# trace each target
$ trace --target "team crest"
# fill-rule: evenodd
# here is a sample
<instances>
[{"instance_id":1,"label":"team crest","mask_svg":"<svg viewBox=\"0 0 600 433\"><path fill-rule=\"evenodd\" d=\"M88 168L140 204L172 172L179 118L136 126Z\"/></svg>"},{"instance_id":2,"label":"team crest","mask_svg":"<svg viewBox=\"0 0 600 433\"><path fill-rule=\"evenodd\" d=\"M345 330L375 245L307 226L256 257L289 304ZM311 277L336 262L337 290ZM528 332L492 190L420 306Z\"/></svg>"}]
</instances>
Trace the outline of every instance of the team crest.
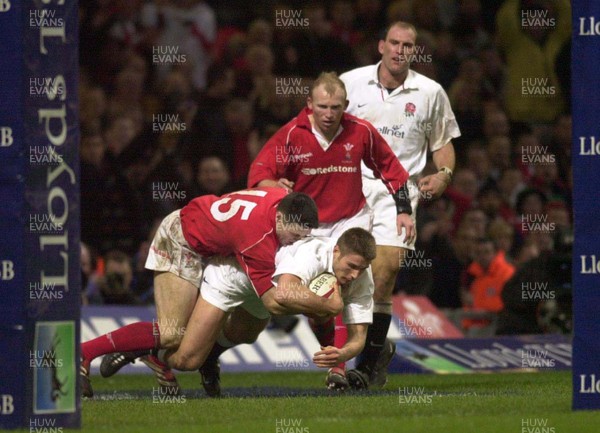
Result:
<instances>
[{"instance_id":1,"label":"team crest","mask_svg":"<svg viewBox=\"0 0 600 433\"><path fill-rule=\"evenodd\" d=\"M409 102L410 103L406 103L404 113L405 117L413 117L416 111L416 107L413 103Z\"/></svg>"},{"instance_id":2,"label":"team crest","mask_svg":"<svg viewBox=\"0 0 600 433\"><path fill-rule=\"evenodd\" d=\"M350 143L347 143L343 145L343 146L346 151L345 159L348 160L352 160L350 152L354 145Z\"/></svg>"}]
</instances>

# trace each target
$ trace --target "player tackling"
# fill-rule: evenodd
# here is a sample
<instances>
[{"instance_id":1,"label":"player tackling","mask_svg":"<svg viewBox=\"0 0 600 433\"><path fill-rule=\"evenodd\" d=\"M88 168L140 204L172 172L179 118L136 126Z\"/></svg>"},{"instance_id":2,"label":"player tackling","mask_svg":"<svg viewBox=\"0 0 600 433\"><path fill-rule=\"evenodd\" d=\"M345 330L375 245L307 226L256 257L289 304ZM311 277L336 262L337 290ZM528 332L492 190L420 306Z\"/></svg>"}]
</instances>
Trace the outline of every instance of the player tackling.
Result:
<instances>
[{"instance_id":1,"label":"player tackling","mask_svg":"<svg viewBox=\"0 0 600 433\"><path fill-rule=\"evenodd\" d=\"M250 280L236 261L230 257L213 257L205 268L200 297L227 316L222 328L213 328L209 334L218 334L217 340L195 340L198 346L211 345L212 349L206 360L208 364L217 363L220 355L229 348L239 344L252 344L267 324L271 313L287 313L290 306L309 296L307 286L315 278L325 272L334 274L340 287L344 305L342 316L348 330L348 339L341 348L329 345L327 335L319 341L323 347L312 356L315 365L322 368L331 368L356 356L363 348L368 326L372 319L373 297L373 283L370 273L365 272L376 255L375 241L371 233L359 228L353 228L344 232L337 241L330 238L312 237L294 243L279 250L276 257L276 267L271 288L261 298L257 297ZM103 361L101 369L104 376L111 376L134 358L136 354L112 354ZM171 367L181 369L194 369L195 365L182 365L177 354L173 351L159 354ZM209 396L214 397L221 395L220 380L218 374L214 380L204 386ZM327 315L308 313L318 321L327 321Z\"/></svg>"},{"instance_id":2,"label":"player tackling","mask_svg":"<svg viewBox=\"0 0 600 433\"><path fill-rule=\"evenodd\" d=\"M93 395L89 375L90 362L96 357L113 352L148 351L155 349L178 349L180 367L185 367L196 360L205 358L212 345L198 347L197 342L215 339L224 319L218 310L198 295L203 271L203 260L214 255L233 255L248 277L257 296L261 296L271 288L271 278L275 270L275 254L280 245L288 245L309 235L311 229L318 227L318 214L314 201L303 193L290 193L280 188L263 188L233 192L220 197L204 196L196 198L183 208L172 213L163 220L151 245L146 267L155 271L154 286L157 320L152 322L140 322L131 324L82 344L82 358L80 368L82 395L88 397ZM312 294L304 299L302 306L289 310L293 313L311 311L326 315L334 315L341 311L342 302L336 290L329 300ZM160 385L171 386L174 378L160 360L150 354L142 360L158 374Z\"/></svg>"}]
</instances>

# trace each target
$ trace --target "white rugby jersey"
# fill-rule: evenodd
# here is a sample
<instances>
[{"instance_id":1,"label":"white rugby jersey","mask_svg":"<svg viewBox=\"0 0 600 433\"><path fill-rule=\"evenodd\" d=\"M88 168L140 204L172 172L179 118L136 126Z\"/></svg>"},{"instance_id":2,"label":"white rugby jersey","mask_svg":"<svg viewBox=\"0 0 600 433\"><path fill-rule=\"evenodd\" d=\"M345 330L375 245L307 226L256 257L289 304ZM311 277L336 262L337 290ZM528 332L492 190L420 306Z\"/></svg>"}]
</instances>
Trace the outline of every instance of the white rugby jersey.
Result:
<instances>
[{"instance_id":1,"label":"white rugby jersey","mask_svg":"<svg viewBox=\"0 0 600 433\"><path fill-rule=\"evenodd\" d=\"M276 256L276 270L273 276L273 282L276 286L279 275L290 274L297 276L305 286L321 273L328 272L333 273L333 251L336 241L330 238L320 237L311 237L280 248ZM342 315L345 324L372 323L373 300L374 286L370 270L366 270L358 278L342 289L342 297L344 304Z\"/></svg>"},{"instance_id":2,"label":"white rugby jersey","mask_svg":"<svg viewBox=\"0 0 600 433\"><path fill-rule=\"evenodd\" d=\"M379 81L377 72L380 63L355 69L340 75L347 89L349 104L347 112L372 123L386 140L412 178L419 175L425 167L427 159L427 150L436 151L453 139L460 136L460 131L446 93L440 84L410 69L403 84L390 93ZM363 176L374 179L372 171L362 164Z\"/></svg>"}]
</instances>

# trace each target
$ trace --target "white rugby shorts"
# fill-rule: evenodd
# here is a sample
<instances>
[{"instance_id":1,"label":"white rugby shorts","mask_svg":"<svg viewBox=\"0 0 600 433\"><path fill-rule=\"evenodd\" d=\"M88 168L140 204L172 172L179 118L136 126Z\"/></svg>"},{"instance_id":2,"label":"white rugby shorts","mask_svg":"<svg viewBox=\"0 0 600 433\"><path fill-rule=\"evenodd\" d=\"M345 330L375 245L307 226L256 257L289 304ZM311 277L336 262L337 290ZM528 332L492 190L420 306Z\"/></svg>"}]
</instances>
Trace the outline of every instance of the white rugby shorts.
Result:
<instances>
[{"instance_id":1,"label":"white rugby shorts","mask_svg":"<svg viewBox=\"0 0 600 433\"><path fill-rule=\"evenodd\" d=\"M402 234L398 235L396 220L397 215L395 202L391 195L381 180L377 179L371 179L363 177L363 192L373 213L373 228L371 232L376 240L376 245L383 246L393 246L413 250L415 249L414 243L416 239L408 245L405 241L405 228L402 229ZM409 179L407 183L412 209L411 220L412 218L416 230L416 215L419 198L419 193L418 186L413 180Z\"/></svg>"},{"instance_id":2,"label":"white rugby shorts","mask_svg":"<svg viewBox=\"0 0 600 433\"><path fill-rule=\"evenodd\" d=\"M353 216L336 221L338 222L320 224L318 229L311 229L311 236L327 237L336 240L347 230L351 228L359 227L371 232L373 224L373 213L368 205L365 205L358 213Z\"/></svg>"},{"instance_id":3,"label":"white rugby shorts","mask_svg":"<svg viewBox=\"0 0 600 433\"><path fill-rule=\"evenodd\" d=\"M232 312L236 307L240 306L253 316L259 319L266 319L271 316L263 303L254 290L248 277L241 269L235 257L220 257L216 256L211 258L204 270L204 274L202 279L201 292L202 298L214 306L226 312Z\"/></svg>"},{"instance_id":4,"label":"white rugby shorts","mask_svg":"<svg viewBox=\"0 0 600 433\"><path fill-rule=\"evenodd\" d=\"M145 265L146 268L152 270L160 272L170 272L189 282L200 289L201 280L203 271L203 257L199 254L191 249L184 238L181 226L180 211L176 210L164 218L156 232L151 245Z\"/></svg>"}]
</instances>

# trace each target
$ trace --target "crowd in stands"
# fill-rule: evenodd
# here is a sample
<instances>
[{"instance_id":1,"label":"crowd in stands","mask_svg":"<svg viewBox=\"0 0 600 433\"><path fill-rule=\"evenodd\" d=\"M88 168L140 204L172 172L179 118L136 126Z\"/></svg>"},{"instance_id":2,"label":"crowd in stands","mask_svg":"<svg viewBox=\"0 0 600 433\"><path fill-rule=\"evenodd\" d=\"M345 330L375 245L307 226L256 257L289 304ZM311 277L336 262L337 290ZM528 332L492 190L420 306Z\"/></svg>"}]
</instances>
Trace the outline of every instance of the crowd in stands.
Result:
<instances>
[{"instance_id":1,"label":"crowd in stands","mask_svg":"<svg viewBox=\"0 0 600 433\"><path fill-rule=\"evenodd\" d=\"M570 4L568 0L337 0L329 2L282 1L120 0L93 0L80 3L80 124L82 264L85 303L152 303L152 278L143 266L154 231L162 218L198 195L223 193L244 188L249 165L267 139L304 107L311 82L322 71L342 72L379 61L377 42L385 25L399 19L413 23L418 30L417 49L413 69L441 83L448 94L463 136L453 142L458 156L453 182L440 200L422 202L418 214L418 239L412 267L407 260L397 284L406 293L427 295L439 308L473 308L479 295L473 282L484 277L501 282L489 306L493 312L502 309L501 293L504 282L533 260L557 252L557 237L570 231L572 222L571 200L570 27ZM488 275L491 261L502 269L502 278ZM530 17L543 17L545 21L532 21Z\"/></svg>"}]
</instances>

